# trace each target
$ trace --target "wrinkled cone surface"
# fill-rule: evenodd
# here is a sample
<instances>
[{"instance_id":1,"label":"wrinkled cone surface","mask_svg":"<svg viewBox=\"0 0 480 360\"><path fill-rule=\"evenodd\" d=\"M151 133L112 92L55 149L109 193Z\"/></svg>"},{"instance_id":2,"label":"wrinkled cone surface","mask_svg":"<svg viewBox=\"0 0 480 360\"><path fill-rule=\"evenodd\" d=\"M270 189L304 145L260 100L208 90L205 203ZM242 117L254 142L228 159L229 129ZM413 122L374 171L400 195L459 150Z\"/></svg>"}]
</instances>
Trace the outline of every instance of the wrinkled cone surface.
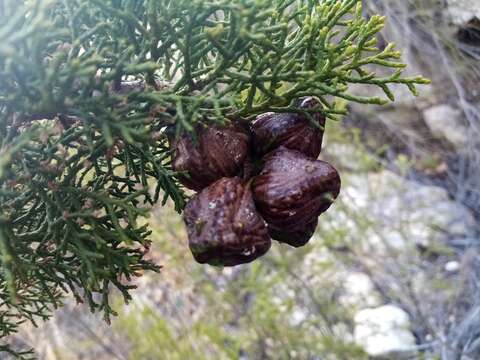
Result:
<instances>
[{"instance_id":1,"label":"wrinkled cone surface","mask_svg":"<svg viewBox=\"0 0 480 360\"><path fill-rule=\"evenodd\" d=\"M223 178L217 181L193 197L186 206L184 213L184 218L187 228L190 248L197 262L221 266L232 266L250 262L263 255L269 250L271 243L266 223L258 213L255 207L249 183L245 183L239 178Z\"/></svg>"},{"instance_id":2,"label":"wrinkled cone surface","mask_svg":"<svg viewBox=\"0 0 480 360\"><path fill-rule=\"evenodd\" d=\"M262 155L281 146L294 150L297 150L306 155L315 159L320 155L324 130L319 127L315 127L306 116L295 113L267 113L259 115L251 126L255 151L260 155ZM306 98L301 100L301 107L306 108L310 108L319 105L318 101L313 98ZM322 128L325 124L325 119L319 112L312 116Z\"/></svg>"},{"instance_id":3,"label":"wrinkled cone surface","mask_svg":"<svg viewBox=\"0 0 480 360\"><path fill-rule=\"evenodd\" d=\"M307 243L314 231L319 215L327 210L339 194L341 185L340 177L336 169L327 162L312 159L297 151L281 147L266 156L264 166L259 176L255 177L252 184L252 189L257 209L268 224L271 237L276 240L288 243L293 246L301 246Z\"/></svg>"},{"instance_id":4,"label":"wrinkled cone surface","mask_svg":"<svg viewBox=\"0 0 480 360\"><path fill-rule=\"evenodd\" d=\"M196 142L190 135L185 134L178 139L173 136L170 139L170 146L174 151L172 157L172 166L175 171L187 173L179 178L183 185L195 191L199 191L223 177L232 177L238 175L243 170L244 162L248 159L250 144L250 138L248 132L239 125L233 123L225 127L213 126L213 125L206 127L199 125Z\"/></svg>"}]
</instances>

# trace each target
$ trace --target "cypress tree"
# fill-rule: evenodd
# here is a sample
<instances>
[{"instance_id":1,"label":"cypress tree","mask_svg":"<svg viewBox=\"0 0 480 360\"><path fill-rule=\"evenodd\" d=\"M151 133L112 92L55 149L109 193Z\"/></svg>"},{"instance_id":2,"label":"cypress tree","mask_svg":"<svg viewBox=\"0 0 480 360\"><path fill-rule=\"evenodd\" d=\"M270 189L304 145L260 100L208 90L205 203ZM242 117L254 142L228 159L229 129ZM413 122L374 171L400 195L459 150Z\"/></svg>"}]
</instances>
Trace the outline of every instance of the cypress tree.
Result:
<instances>
[{"instance_id":1,"label":"cypress tree","mask_svg":"<svg viewBox=\"0 0 480 360\"><path fill-rule=\"evenodd\" d=\"M403 77L404 64L393 43L379 49L376 38L386 19L378 15L365 17L359 0L0 0L0 338L14 333L22 322L36 323L49 317L69 293L95 311L101 311L108 322L114 312L110 305L111 289L118 289L127 303L134 287L130 280L146 271L160 271L160 266L145 259L151 241L147 217L150 206L171 200L180 214L184 209L186 196L172 167L166 129L173 126L177 136L187 133L195 134L197 124L224 124L229 118L247 123L264 112L300 112L311 118L313 109L300 108L296 99L306 96L317 97L326 120L337 120L347 113L345 104L349 102L380 105L395 100L390 86L401 83L417 94L416 85L429 83L424 77ZM386 96L359 96L348 90L351 84L362 84L380 88ZM30 353L15 353L4 341L0 349L26 359Z\"/></svg>"}]
</instances>

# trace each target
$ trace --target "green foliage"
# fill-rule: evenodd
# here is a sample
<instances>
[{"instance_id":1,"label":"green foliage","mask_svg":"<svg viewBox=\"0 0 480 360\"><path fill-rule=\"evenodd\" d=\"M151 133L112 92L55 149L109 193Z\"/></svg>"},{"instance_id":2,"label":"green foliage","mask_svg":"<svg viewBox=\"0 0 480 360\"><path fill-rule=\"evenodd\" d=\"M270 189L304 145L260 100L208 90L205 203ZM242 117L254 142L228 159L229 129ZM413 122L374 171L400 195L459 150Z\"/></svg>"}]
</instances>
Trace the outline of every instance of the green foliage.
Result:
<instances>
[{"instance_id":1,"label":"green foliage","mask_svg":"<svg viewBox=\"0 0 480 360\"><path fill-rule=\"evenodd\" d=\"M381 87L389 100L394 100L389 84L405 84L415 94L415 85L429 83L423 77L403 78L399 52L390 44L384 49L376 48L376 36L386 20L381 16L362 17L361 0L211 0L44 0L36 1L1 0L0 5L0 195L1 314L0 338L14 332L20 322L48 318L53 308L60 306L63 294L70 292L81 302L87 301L92 310L102 310L107 320L114 312L109 304L110 288L115 287L129 300L130 279L145 270L159 271L159 267L144 258L150 244L148 227L141 219L153 203L172 199L180 213L186 198L170 166L169 152L164 126L176 124L176 132L193 131L196 122L223 122L231 117L249 121L264 111L303 111L292 105L297 97L315 95L322 101L321 111L331 119L346 113L344 107L336 104L335 99L382 105L386 100L375 97L360 97L348 92L348 85L358 83ZM372 65L393 70L387 77L376 76ZM152 182L156 191L148 192Z\"/></svg>"}]
</instances>

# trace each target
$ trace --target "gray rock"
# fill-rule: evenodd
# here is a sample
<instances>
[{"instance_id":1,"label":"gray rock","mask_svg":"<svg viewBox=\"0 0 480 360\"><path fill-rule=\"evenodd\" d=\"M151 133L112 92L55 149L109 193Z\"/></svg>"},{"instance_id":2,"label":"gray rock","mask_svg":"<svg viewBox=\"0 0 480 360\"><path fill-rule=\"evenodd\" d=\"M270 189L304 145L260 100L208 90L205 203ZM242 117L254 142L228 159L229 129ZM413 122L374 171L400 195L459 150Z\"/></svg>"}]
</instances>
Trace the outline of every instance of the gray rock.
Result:
<instances>
[{"instance_id":1,"label":"gray rock","mask_svg":"<svg viewBox=\"0 0 480 360\"><path fill-rule=\"evenodd\" d=\"M380 296L376 291L373 283L369 276L363 273L357 272L350 272L345 278L343 283L344 293L340 296L339 301L343 306L356 309L361 308L378 306L382 304Z\"/></svg>"},{"instance_id":2,"label":"gray rock","mask_svg":"<svg viewBox=\"0 0 480 360\"><path fill-rule=\"evenodd\" d=\"M445 104L434 106L424 110L424 119L426 123L436 137L442 138L447 140L459 149L463 148L467 143L468 139L467 134L467 129L462 120L463 115L462 111Z\"/></svg>"},{"instance_id":3,"label":"gray rock","mask_svg":"<svg viewBox=\"0 0 480 360\"><path fill-rule=\"evenodd\" d=\"M411 325L409 315L403 310L393 305L386 305L381 307L364 309L355 314L355 326L354 337L356 342L370 355L375 357L391 355L394 353L402 353L406 352L411 353L412 349L415 345L415 339L410 329Z\"/></svg>"},{"instance_id":4,"label":"gray rock","mask_svg":"<svg viewBox=\"0 0 480 360\"><path fill-rule=\"evenodd\" d=\"M447 239L455 239L468 237L470 231L474 226L474 220L467 208L449 198L448 194L444 189L434 186L422 185L403 178L388 170L375 173L352 175L343 175L342 180L343 186L341 194L333 210L325 215L329 220L321 223L329 227L331 231L342 231L350 242L361 248L366 252L384 253L390 251L402 252L420 245L427 247L433 247L442 246Z\"/></svg>"},{"instance_id":5,"label":"gray rock","mask_svg":"<svg viewBox=\"0 0 480 360\"><path fill-rule=\"evenodd\" d=\"M455 24L463 24L471 19L475 16L480 18L480 1L476 0L447 0L448 7L448 11L451 17L452 22Z\"/></svg>"},{"instance_id":6,"label":"gray rock","mask_svg":"<svg viewBox=\"0 0 480 360\"><path fill-rule=\"evenodd\" d=\"M450 261L446 263L444 268L446 269L444 270L450 273L454 273L459 271L460 269L460 263L457 261Z\"/></svg>"}]
</instances>

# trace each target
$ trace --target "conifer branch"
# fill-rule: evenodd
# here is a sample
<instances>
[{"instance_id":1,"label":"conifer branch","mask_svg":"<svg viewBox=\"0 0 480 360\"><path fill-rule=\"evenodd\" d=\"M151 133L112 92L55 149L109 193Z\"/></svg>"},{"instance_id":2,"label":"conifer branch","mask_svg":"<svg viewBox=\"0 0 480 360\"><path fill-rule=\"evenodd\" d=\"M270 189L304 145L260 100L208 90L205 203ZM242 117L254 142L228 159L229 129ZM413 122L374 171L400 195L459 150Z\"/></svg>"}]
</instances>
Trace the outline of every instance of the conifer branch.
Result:
<instances>
[{"instance_id":1,"label":"conifer branch","mask_svg":"<svg viewBox=\"0 0 480 360\"><path fill-rule=\"evenodd\" d=\"M146 270L159 271L159 267L144 258L150 245L148 225L144 224L148 206L171 199L179 213L184 208L185 196L171 167L165 127L174 124L177 132L194 131L196 122L221 123L233 118L249 121L259 114L268 111L308 112L321 110L328 118L336 119L346 112L335 103L336 98L367 104L382 104L395 99L389 85L404 84L416 95L416 86L429 83L424 77L402 77L404 66L392 43L382 50L376 46L376 36L386 21L381 16L363 17L360 0L210 0L92 0L5 0L0 3L0 296L0 338L13 333L21 322L48 318L54 308L60 306L64 293L72 293L79 302L87 302L91 309L103 311L107 320L114 312L109 305L110 290L115 287L129 300L129 280ZM349 85L358 83L381 87L387 98L357 96L349 91ZM320 98L323 108L306 110L296 107L294 100L306 95ZM381 68L383 76L377 76L373 68ZM154 182L154 192L148 190ZM9 351L5 344L0 350Z\"/></svg>"}]
</instances>

